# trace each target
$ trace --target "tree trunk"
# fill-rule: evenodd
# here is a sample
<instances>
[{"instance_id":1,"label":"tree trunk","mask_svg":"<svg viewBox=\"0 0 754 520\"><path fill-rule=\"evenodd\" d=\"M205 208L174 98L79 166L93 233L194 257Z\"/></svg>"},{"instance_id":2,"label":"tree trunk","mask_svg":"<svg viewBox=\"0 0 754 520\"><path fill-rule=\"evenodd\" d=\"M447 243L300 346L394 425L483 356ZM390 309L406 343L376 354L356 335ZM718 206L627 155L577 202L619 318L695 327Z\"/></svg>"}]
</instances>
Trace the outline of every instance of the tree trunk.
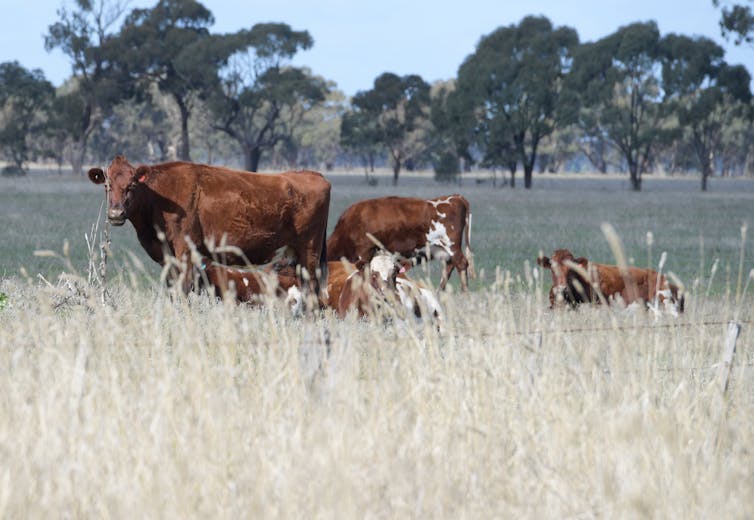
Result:
<instances>
[{"instance_id":1,"label":"tree trunk","mask_svg":"<svg viewBox=\"0 0 754 520\"><path fill-rule=\"evenodd\" d=\"M258 167L261 157L261 149L258 147L245 147L244 150L244 166L247 171L254 172L258 172Z\"/></svg>"},{"instance_id":2,"label":"tree trunk","mask_svg":"<svg viewBox=\"0 0 754 520\"><path fill-rule=\"evenodd\" d=\"M515 176L517 163L515 162L511 162L508 164L508 168L510 173L510 178L511 188L514 189L515 187Z\"/></svg>"},{"instance_id":3,"label":"tree trunk","mask_svg":"<svg viewBox=\"0 0 754 520\"><path fill-rule=\"evenodd\" d=\"M178 159L184 161L191 161L190 156L189 133L188 123L190 115L190 111L184 100L179 95L173 95L174 99L179 108L181 120L181 130L179 148L177 152Z\"/></svg>"},{"instance_id":4,"label":"tree trunk","mask_svg":"<svg viewBox=\"0 0 754 520\"><path fill-rule=\"evenodd\" d=\"M633 191L641 191L641 173L640 175L638 164L631 164L630 162L629 167L630 173L631 187Z\"/></svg>"},{"instance_id":5,"label":"tree trunk","mask_svg":"<svg viewBox=\"0 0 754 520\"><path fill-rule=\"evenodd\" d=\"M83 165L86 152L87 144L87 137L85 134L82 139L74 144L73 149L71 155L71 159L72 173L75 175L83 175Z\"/></svg>"},{"instance_id":6,"label":"tree trunk","mask_svg":"<svg viewBox=\"0 0 754 520\"><path fill-rule=\"evenodd\" d=\"M400 161L395 160L393 164L393 185L397 187L401 165Z\"/></svg>"},{"instance_id":7,"label":"tree trunk","mask_svg":"<svg viewBox=\"0 0 754 520\"><path fill-rule=\"evenodd\" d=\"M524 185L525 189L531 189L532 183L533 164L524 164Z\"/></svg>"}]
</instances>

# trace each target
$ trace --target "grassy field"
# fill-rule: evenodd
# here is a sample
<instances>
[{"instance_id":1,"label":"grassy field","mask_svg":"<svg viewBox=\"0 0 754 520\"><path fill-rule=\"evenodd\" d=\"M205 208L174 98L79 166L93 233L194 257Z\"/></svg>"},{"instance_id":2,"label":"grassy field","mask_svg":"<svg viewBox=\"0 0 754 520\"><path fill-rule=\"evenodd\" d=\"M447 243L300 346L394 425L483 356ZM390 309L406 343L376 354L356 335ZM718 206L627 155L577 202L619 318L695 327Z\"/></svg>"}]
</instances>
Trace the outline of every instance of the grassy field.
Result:
<instances>
[{"instance_id":1,"label":"grassy field","mask_svg":"<svg viewBox=\"0 0 754 520\"><path fill-rule=\"evenodd\" d=\"M56 281L63 264L59 259L33 256L34 249L61 249L68 238L73 269L84 274L87 263L83 234L91 229L103 198L101 187L71 179L0 180L0 291L8 295L0 310L0 517L370 518L748 518L754 509L754 370L754 297L736 295L742 223L753 215L754 183L714 180L711 193L699 194L697 179L646 179L646 193L628 193L625 179L537 177L533 191L494 189L487 183L443 186L415 176L396 189L383 183L368 189L358 176L334 176L330 228L344 208L356 199L395 193L428 197L460 191L470 200L474 214L472 241L477 267L485 270L471 293L441 293L445 312L439 332L433 323L408 320L390 310L374 321L338 320L330 313L302 318L292 316L276 301L260 309L214 301L203 295L172 299L155 280L159 272L140 250L130 225L114 230L108 297L74 277ZM594 307L555 312L546 308L548 283L529 267L539 252L563 246L602 262L613 260L600 226L608 221L617 229L627 254L638 266L648 263L647 231L653 232L652 264L667 250L667 265L689 288L686 313L679 317ZM726 392L721 391L719 371L728 320L743 324ZM750 239L744 249L744 282L754 261ZM146 266L134 279L130 249ZM707 294L713 260L720 266ZM34 277L40 272L52 286Z\"/></svg>"},{"instance_id":2,"label":"grassy field","mask_svg":"<svg viewBox=\"0 0 754 520\"><path fill-rule=\"evenodd\" d=\"M533 264L540 250L548 254L557 248L567 247L576 254L603 263L615 263L601 229L602 222L610 222L618 232L629 260L637 265L646 266L650 258L655 266L662 251L669 253L665 269L673 271L690 290L696 281L707 283L714 260L720 261L712 288L718 295L735 286L741 248L741 225L754 216L754 179L714 179L709 193L700 193L697 179L646 178L644 193L629 192L627 178L612 176L537 176L532 191L494 188L488 183L467 182L462 186L437 184L428 177L406 176L398 187L393 187L384 176L377 187L366 186L360 175L334 175L329 227L333 229L338 217L347 206L358 200L393 194L428 198L460 191L469 199L473 214L472 243L477 269L488 273L472 287L481 288L489 283L496 268L518 275L524 272L526 262ZM84 236L96 221L104 196L104 189L85 180L53 176L35 176L23 180L0 179L0 276L16 276L23 265L32 276L39 272L50 280L60 272L61 262L51 258L35 258L32 253L39 248L61 251L64 239L70 242L71 258L76 268L86 268L87 251ZM112 231L113 264L122 268L127 266L130 251L145 264L151 277L157 277L160 271L139 246L133 228L127 224ZM754 260L754 236L745 242L745 259ZM652 251L647 244L647 232L653 233ZM433 266L435 277L439 277L438 266Z\"/></svg>"}]
</instances>

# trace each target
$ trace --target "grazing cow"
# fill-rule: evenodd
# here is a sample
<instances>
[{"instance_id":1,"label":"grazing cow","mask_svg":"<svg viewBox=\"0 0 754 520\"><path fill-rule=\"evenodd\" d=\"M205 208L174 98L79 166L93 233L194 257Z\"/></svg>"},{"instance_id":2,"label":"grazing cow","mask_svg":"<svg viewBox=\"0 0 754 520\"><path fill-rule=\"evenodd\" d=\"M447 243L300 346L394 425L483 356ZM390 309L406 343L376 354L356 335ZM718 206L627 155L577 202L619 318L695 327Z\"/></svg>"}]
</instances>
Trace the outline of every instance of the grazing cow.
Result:
<instances>
[{"instance_id":1,"label":"grazing cow","mask_svg":"<svg viewBox=\"0 0 754 520\"><path fill-rule=\"evenodd\" d=\"M366 233L373 235L388 251L400 254L406 258L439 258L446 262L439 288L444 289L454 268L458 270L463 291L467 289L467 271L474 275L470 246L471 213L468 201L459 194L428 200L393 196L362 201L352 205L343 213L327 243L328 260L335 261L344 258L351 262L370 261L380 249ZM465 255L462 251L462 241L465 237L466 242Z\"/></svg>"},{"instance_id":2,"label":"grazing cow","mask_svg":"<svg viewBox=\"0 0 754 520\"><path fill-rule=\"evenodd\" d=\"M541 255L536 262L545 269L551 269L553 284L549 294L551 308L562 302L575 306L585 302L599 303L603 300L608 304L619 298L626 306L636 302L650 303L655 300L662 303L676 305L680 313L684 311L684 297L678 295L678 287L668 282L665 276L653 270L633 267L628 267L623 273L618 266L592 263L583 257L575 258L568 249L557 249L550 258Z\"/></svg>"},{"instance_id":3,"label":"grazing cow","mask_svg":"<svg viewBox=\"0 0 754 520\"><path fill-rule=\"evenodd\" d=\"M121 155L114 157L106 172L99 168L91 168L87 174L92 182L105 185L108 207L107 215L111 224L118 226L130 220L136 231L139 242L153 260L164 266L166 253L175 257L180 262L188 262L192 244L202 256L212 256L209 244L226 244L239 249L241 254L226 253L223 260L230 264L262 264L273 262L279 265L302 265L312 277L314 290L318 288L317 272L326 278L326 261L325 240L331 185L321 174L309 171L289 172L273 175L252 173L225 168L184 162L172 162L134 167ZM191 286L191 276L185 276L183 289L187 293Z\"/></svg>"}]
</instances>

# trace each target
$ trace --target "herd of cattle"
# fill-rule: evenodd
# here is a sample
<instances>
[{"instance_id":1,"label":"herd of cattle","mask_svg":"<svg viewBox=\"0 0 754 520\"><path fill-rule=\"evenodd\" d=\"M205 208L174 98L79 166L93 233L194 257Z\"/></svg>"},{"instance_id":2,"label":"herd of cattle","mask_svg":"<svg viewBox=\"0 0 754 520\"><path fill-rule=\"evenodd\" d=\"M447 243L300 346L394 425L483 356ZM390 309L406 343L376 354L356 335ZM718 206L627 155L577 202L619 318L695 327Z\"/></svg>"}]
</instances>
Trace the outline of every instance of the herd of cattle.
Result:
<instances>
[{"instance_id":1,"label":"herd of cattle","mask_svg":"<svg viewBox=\"0 0 754 520\"><path fill-rule=\"evenodd\" d=\"M235 297L238 301L255 302L263 295L275 294L300 304L307 301L334 309L341 318L354 309L363 317L379 306L396 304L418 317L423 315L440 316L441 310L433 291L405 275L412 266L423 260L438 259L445 263L439 287L443 290L453 269L458 270L462 289L467 291L467 276L475 276L470 248L471 209L467 200L459 194L427 200L403 197L386 197L361 201L349 207L340 217L330 237L326 239L331 185L321 174L309 171L261 174L186 162L174 162L134 167L122 156L116 156L106 170L92 167L87 174L93 183L104 184L107 200L107 218L112 225L123 225L128 219L135 228L139 242L150 257L164 267L170 258L177 260L169 278L186 292L208 285L221 297ZM585 302L662 303L683 311L683 297L665 277L652 270L594 264L561 248L550 257L539 256L538 264L552 272L551 307L564 303L575 305Z\"/></svg>"}]
</instances>

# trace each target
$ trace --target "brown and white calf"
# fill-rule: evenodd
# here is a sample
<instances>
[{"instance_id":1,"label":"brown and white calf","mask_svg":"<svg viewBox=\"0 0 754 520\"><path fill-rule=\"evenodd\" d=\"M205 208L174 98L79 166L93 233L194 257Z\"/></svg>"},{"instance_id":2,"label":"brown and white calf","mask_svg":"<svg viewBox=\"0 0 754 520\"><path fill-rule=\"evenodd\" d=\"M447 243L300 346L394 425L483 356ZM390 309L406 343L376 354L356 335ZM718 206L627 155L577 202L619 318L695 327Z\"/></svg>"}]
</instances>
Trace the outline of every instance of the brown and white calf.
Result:
<instances>
[{"instance_id":1,"label":"brown and white calf","mask_svg":"<svg viewBox=\"0 0 754 520\"><path fill-rule=\"evenodd\" d=\"M551 270L553 285L549 291L550 307L554 308L558 304L565 303L575 306L581 303L600 303L604 300L608 305L619 299L625 306L636 302L643 302L651 305L654 301L670 306L678 312L684 312L684 296L679 294L679 288L673 284L669 283L665 276L651 269L628 267L623 271L619 266L593 263L583 257L576 258L567 248L554 251L551 257L541 256L537 259L537 263L544 268Z\"/></svg>"},{"instance_id":2,"label":"brown and white calf","mask_svg":"<svg viewBox=\"0 0 754 520\"><path fill-rule=\"evenodd\" d=\"M327 242L327 255L329 261L337 261L343 258L353 263L368 262L381 250L368 234L377 239L388 252L396 253L406 258L436 258L446 262L439 287L443 290L453 269L457 269L461 279L461 289L467 290L467 272L474 276L470 244L470 232L472 215L468 201L461 195L453 195L431 199L424 199L393 196L366 200L353 204L342 214ZM465 250L462 245L464 239L466 243Z\"/></svg>"}]
</instances>

